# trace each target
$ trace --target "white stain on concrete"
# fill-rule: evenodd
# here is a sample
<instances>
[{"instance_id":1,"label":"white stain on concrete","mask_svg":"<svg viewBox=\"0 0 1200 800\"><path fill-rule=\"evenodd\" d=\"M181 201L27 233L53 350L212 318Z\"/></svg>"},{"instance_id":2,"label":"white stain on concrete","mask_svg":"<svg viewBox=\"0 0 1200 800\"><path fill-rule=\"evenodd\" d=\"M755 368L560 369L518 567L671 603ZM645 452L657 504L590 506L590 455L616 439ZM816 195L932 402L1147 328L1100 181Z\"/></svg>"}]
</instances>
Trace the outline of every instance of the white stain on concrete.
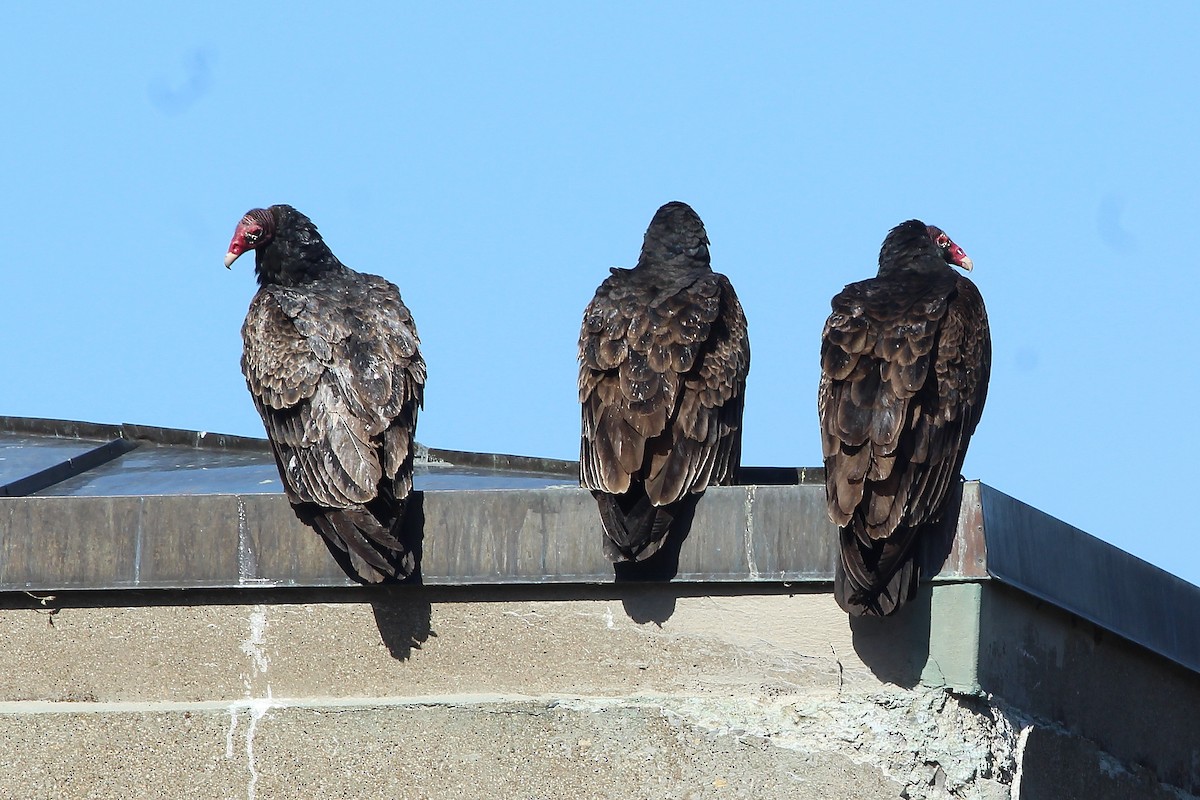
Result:
<instances>
[{"instance_id":1,"label":"white stain on concrete","mask_svg":"<svg viewBox=\"0 0 1200 800\"><path fill-rule=\"evenodd\" d=\"M266 608L261 605L255 605L252 610L249 619L249 636L242 643L240 648L251 660L257 672L266 675L269 664L269 658L263 648L265 641L265 632L267 627ZM244 676L248 693L251 688L252 675Z\"/></svg>"},{"instance_id":2,"label":"white stain on concrete","mask_svg":"<svg viewBox=\"0 0 1200 800\"><path fill-rule=\"evenodd\" d=\"M238 713L239 704L235 702L228 707L230 714L230 726L227 732L226 749L225 758L230 761L234 755L234 737L238 723Z\"/></svg>"},{"instance_id":3,"label":"white stain on concrete","mask_svg":"<svg viewBox=\"0 0 1200 800\"><path fill-rule=\"evenodd\" d=\"M238 527L238 564L239 578L242 583L254 575L255 567L249 547L249 540L247 528L247 514L242 499L238 496L237 501Z\"/></svg>"},{"instance_id":4,"label":"white stain on concrete","mask_svg":"<svg viewBox=\"0 0 1200 800\"><path fill-rule=\"evenodd\" d=\"M248 621L249 634L239 647L249 660L248 670L242 673L247 697L229 704L230 726L227 733L226 748L226 759L233 759L235 754L235 739L241 714L246 711L248 718L244 736L244 750L249 776L247 786L247 800L256 800L256 788L259 776L255 752L255 738L259 723L272 707L282 707L286 704L273 700L268 675L270 660L265 648L266 642L265 636L268 625L266 607L262 605L255 605L251 611Z\"/></svg>"}]
</instances>

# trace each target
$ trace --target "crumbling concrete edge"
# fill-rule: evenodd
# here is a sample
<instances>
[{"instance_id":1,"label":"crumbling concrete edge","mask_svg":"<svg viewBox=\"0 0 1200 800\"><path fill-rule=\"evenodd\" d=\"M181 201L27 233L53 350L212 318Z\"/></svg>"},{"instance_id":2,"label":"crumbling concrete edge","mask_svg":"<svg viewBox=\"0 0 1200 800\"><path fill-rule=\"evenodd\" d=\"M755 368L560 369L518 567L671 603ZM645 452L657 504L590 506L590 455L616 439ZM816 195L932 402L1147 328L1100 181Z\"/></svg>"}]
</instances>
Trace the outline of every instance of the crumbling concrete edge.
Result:
<instances>
[{"instance_id":1,"label":"crumbling concrete edge","mask_svg":"<svg viewBox=\"0 0 1200 800\"><path fill-rule=\"evenodd\" d=\"M1048 721L1030 718L989 694L959 692L943 687L921 687L910 691L891 687L864 692L847 690L818 697L807 694L761 694L751 697L680 694L642 694L631 696L539 695L482 693L378 697L251 697L205 701L106 702L0 701L0 716L32 714L150 714L229 713L227 757L234 757L234 739L245 739L246 758L253 778L255 729L269 724L274 710L291 709L349 713L379 709L438 708L477 713L540 714L557 709L579 713L638 710L659 714L683 735L699 733L711 737L730 737L742 743L774 746L815 756L836 755L877 770L903 788L907 800L946 800L951 797L990 800L1045 796L1045 774L1062 770L1064 756L1076 759L1069 771L1086 773L1093 764L1096 782L1104 787L1096 797L1144 796L1174 800L1197 800L1195 795L1158 781L1135 765L1125 764L1090 741ZM1031 775L1042 788L1025 795Z\"/></svg>"}]
</instances>

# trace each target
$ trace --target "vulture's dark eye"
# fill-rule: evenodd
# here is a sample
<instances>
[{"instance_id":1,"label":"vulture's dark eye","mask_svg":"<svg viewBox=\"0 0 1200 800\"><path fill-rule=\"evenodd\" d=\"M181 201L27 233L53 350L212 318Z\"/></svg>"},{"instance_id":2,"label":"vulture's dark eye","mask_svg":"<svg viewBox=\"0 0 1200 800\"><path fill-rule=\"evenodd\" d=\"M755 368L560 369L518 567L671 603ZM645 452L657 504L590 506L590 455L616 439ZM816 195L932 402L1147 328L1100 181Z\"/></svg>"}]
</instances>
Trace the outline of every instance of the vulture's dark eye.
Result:
<instances>
[{"instance_id":1,"label":"vulture's dark eye","mask_svg":"<svg viewBox=\"0 0 1200 800\"><path fill-rule=\"evenodd\" d=\"M256 244L260 237L260 233L251 231L246 233L244 238L246 243L249 245L253 245Z\"/></svg>"},{"instance_id":2,"label":"vulture's dark eye","mask_svg":"<svg viewBox=\"0 0 1200 800\"><path fill-rule=\"evenodd\" d=\"M936 241L937 246L944 248L948 246L950 240L947 235L941 234Z\"/></svg>"}]
</instances>

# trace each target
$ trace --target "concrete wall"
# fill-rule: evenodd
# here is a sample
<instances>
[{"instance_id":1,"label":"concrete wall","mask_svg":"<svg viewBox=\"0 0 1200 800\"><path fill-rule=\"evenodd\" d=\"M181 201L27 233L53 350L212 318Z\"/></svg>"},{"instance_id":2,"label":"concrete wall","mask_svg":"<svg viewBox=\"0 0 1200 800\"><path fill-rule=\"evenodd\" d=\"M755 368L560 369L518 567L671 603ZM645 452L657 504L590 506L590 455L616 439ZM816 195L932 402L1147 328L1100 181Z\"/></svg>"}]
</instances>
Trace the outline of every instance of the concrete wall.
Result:
<instances>
[{"instance_id":1,"label":"concrete wall","mask_svg":"<svg viewBox=\"0 0 1200 800\"><path fill-rule=\"evenodd\" d=\"M1026 758L1053 765L1058 761L1080 765L1076 776L1053 769L1031 773L1022 797L1052 798L1069 797L1103 798L1196 796L1200 791L1200 676L1080 618L1003 585L991 583L981 597L979 642L980 658L978 678L981 688L1040 723L1042 728L1029 744ZM1101 784L1078 783L1090 774L1106 776L1111 787L1140 786L1135 793L1104 791ZM1168 786L1182 791L1179 795L1168 792Z\"/></svg>"},{"instance_id":2,"label":"concrete wall","mask_svg":"<svg viewBox=\"0 0 1200 800\"><path fill-rule=\"evenodd\" d=\"M110 606L108 597L90 598L84 607L10 608L0 616L5 641L0 669L0 797L176 797L186 791L204 797L310 796L680 798L784 796L863 797L936 796L935 785L969 787L981 797L1004 797L1013 768L1013 732L1006 719L936 688L906 689L882 683L856 655L847 621L825 593L680 596L669 587L632 587L603 597L558 590L480 592L409 589L255 596L226 594L144 597L139 605Z\"/></svg>"},{"instance_id":3,"label":"concrete wall","mask_svg":"<svg viewBox=\"0 0 1200 800\"><path fill-rule=\"evenodd\" d=\"M0 797L314 797L726 798L771 796L829 798L1187 797L1090 740L971 686L993 678L972 653L981 589L976 583L935 587L898 626L851 626L826 592L774 586L712 587L654 584L600 587L522 587L97 593L60 596L43 604L25 595L5 595L0 617Z\"/></svg>"}]
</instances>

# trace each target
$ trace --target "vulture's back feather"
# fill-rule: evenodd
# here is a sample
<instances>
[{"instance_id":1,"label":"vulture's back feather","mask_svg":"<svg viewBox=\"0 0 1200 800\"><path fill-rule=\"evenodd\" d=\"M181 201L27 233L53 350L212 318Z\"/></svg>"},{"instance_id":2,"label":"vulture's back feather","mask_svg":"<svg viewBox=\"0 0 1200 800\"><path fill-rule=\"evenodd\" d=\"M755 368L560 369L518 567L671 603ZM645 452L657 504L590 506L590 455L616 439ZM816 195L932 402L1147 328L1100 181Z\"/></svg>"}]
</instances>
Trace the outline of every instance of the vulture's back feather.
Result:
<instances>
[{"instance_id":1,"label":"vulture's back feather","mask_svg":"<svg viewBox=\"0 0 1200 800\"><path fill-rule=\"evenodd\" d=\"M606 550L613 560L646 558L660 547L680 504L712 485L733 483L740 460L742 406L750 356L745 316L729 281L709 266L708 240L698 216L684 203L670 203L659 209L651 223L637 267L612 270L585 311L579 342L579 396L582 407L580 482L596 496L606 537Z\"/></svg>"},{"instance_id":2,"label":"vulture's back feather","mask_svg":"<svg viewBox=\"0 0 1200 800\"><path fill-rule=\"evenodd\" d=\"M915 220L896 227L884 242L878 277L849 285L835 297L822 337L821 360L822 375L818 401L826 475L829 518L841 528L841 556L834 593L840 605L851 614L889 615L914 594L920 574L913 558L921 532L940 519L982 412L990 370L990 333L982 298L972 282L950 269L946 246L939 248L933 230L960 255L961 251L942 233Z\"/></svg>"}]
</instances>

